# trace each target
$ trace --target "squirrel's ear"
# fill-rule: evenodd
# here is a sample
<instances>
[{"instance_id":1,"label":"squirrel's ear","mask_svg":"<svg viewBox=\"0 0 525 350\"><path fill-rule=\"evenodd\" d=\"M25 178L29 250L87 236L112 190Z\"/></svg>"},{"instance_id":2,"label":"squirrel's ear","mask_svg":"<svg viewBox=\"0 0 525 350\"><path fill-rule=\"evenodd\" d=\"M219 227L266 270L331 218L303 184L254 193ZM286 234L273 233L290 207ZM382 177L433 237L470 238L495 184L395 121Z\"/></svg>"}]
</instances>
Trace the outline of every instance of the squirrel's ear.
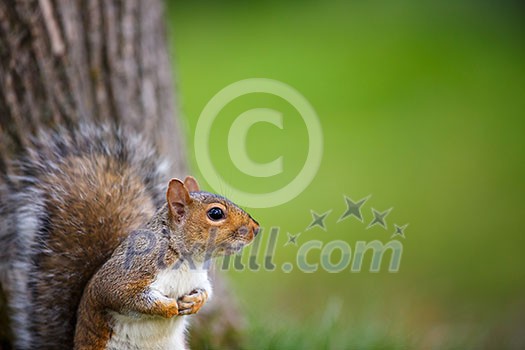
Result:
<instances>
[{"instance_id":1,"label":"squirrel's ear","mask_svg":"<svg viewBox=\"0 0 525 350\"><path fill-rule=\"evenodd\" d=\"M184 185L185 185L189 192L196 192L200 191L199 186L197 181L194 177L190 176L187 176L184 181Z\"/></svg>"},{"instance_id":2,"label":"squirrel's ear","mask_svg":"<svg viewBox=\"0 0 525 350\"><path fill-rule=\"evenodd\" d=\"M169 211L172 216L176 221L180 222L186 213L186 208L189 203L190 205L191 199L189 193L187 189L184 184L180 180L176 179L172 179L169 183L166 198L167 196L168 207Z\"/></svg>"}]
</instances>

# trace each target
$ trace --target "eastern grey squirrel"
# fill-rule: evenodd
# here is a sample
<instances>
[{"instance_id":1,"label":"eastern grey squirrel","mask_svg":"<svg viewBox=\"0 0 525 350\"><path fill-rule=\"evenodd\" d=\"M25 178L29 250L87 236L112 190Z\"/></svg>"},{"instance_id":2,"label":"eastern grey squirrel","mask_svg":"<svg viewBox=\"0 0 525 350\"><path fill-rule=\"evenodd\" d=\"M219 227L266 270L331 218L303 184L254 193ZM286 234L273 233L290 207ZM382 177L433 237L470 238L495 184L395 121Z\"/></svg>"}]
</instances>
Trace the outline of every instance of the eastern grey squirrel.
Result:
<instances>
[{"instance_id":1,"label":"eastern grey squirrel","mask_svg":"<svg viewBox=\"0 0 525 350\"><path fill-rule=\"evenodd\" d=\"M0 189L0 328L8 329L14 349L177 349L186 347L184 337L185 315L196 313L212 293L205 266L213 256L234 253L252 240L259 230L259 225L250 215L222 196L200 191L195 179L189 176L183 181L172 179L166 187L167 168L151 146L141 136L120 128L105 126L82 125L72 132L64 129L40 133L33 138L23 157L14 161Z\"/></svg>"}]
</instances>

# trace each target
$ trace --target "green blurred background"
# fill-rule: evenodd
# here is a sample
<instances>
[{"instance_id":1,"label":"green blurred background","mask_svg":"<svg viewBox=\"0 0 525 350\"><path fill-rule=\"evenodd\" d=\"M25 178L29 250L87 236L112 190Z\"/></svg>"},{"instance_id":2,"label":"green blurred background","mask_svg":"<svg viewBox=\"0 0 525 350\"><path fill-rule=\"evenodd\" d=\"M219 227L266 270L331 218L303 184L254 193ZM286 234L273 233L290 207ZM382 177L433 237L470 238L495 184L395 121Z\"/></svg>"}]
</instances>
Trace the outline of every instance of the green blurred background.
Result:
<instances>
[{"instance_id":1,"label":"green blurred background","mask_svg":"<svg viewBox=\"0 0 525 350\"><path fill-rule=\"evenodd\" d=\"M250 325L246 348L356 348L363 349L402 348L514 349L525 348L525 232L524 228L525 128L525 7L518 2L449 1L293 1L259 2L226 1L168 2L168 21L179 106L187 131L187 142L194 172L206 189L228 195L219 188L211 188L201 176L192 151L197 120L206 103L224 87L239 80L256 77L279 80L298 90L314 107L321 121L324 137L323 162L314 180L297 198L273 208L248 209L265 229L259 238L263 247L267 244L270 226L281 228L275 254L276 271L228 271ZM304 163L308 142L305 125L297 111L287 102L272 95L250 94L232 101L216 118L210 140L210 153L218 172L228 184L244 190L259 193L276 190L292 180ZM282 272L283 262L294 262L298 247L287 243L287 232L298 234L299 246L310 240L346 240L353 248L357 240L389 242L396 225L408 224L404 239L399 237L404 249L399 273L388 273L386 257L380 273L345 271L333 274L320 270L309 275L296 269L291 273ZM240 113L256 107L273 108L284 113L284 130L260 122L248 133L247 152L254 161L264 163L283 155L284 173L268 178L253 178L237 170L228 155L227 136L231 124ZM372 195L363 208L364 224L353 218L336 222L346 208L343 194L355 200ZM388 230L376 225L367 230L366 225L373 219L371 208L383 210L394 208L387 218ZM312 222L310 210L320 213L332 210L326 220L327 230L305 228ZM319 262L319 252L310 253L309 262ZM334 252L333 262L341 258Z\"/></svg>"}]
</instances>

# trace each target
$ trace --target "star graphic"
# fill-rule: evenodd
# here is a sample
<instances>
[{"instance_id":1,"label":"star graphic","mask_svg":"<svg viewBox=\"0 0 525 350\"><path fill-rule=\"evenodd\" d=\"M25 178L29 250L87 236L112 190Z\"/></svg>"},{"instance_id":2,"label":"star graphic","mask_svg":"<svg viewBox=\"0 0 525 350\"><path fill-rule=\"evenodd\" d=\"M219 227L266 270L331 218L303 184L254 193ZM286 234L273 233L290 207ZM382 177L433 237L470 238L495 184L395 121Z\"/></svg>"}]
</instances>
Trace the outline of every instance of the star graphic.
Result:
<instances>
[{"instance_id":1,"label":"star graphic","mask_svg":"<svg viewBox=\"0 0 525 350\"><path fill-rule=\"evenodd\" d=\"M387 215L391 212L393 208L388 209L382 212L377 211L376 209L372 208L372 210L374 217L372 221L368 224L367 229L377 224L381 226L385 229L387 229L386 218Z\"/></svg>"},{"instance_id":2,"label":"star graphic","mask_svg":"<svg viewBox=\"0 0 525 350\"><path fill-rule=\"evenodd\" d=\"M368 196L356 202L354 201L350 198L346 196L344 196L345 201L347 206L346 210L338 220L337 222L340 222L349 217L353 215L354 216L360 221L363 222L363 218L361 212L361 208L364 204L371 196L372 195L368 195Z\"/></svg>"},{"instance_id":3,"label":"star graphic","mask_svg":"<svg viewBox=\"0 0 525 350\"><path fill-rule=\"evenodd\" d=\"M296 246L297 246L297 240L301 232L298 233L294 235L290 234L292 233L287 232L288 240L285 244L284 246L286 246L292 244Z\"/></svg>"},{"instance_id":4,"label":"star graphic","mask_svg":"<svg viewBox=\"0 0 525 350\"><path fill-rule=\"evenodd\" d=\"M330 214L331 210L328 211L320 215L315 212L316 211L311 210L311 213L313 220L310 224L305 230L309 230L315 227L315 226L319 226L321 228L325 231L326 231L326 227L324 221L329 214Z\"/></svg>"},{"instance_id":5,"label":"star graphic","mask_svg":"<svg viewBox=\"0 0 525 350\"><path fill-rule=\"evenodd\" d=\"M391 237L400 236L403 238L406 238L404 232L406 228L409 224L406 224L402 226L398 226L397 224L394 224L395 228L395 231Z\"/></svg>"}]
</instances>

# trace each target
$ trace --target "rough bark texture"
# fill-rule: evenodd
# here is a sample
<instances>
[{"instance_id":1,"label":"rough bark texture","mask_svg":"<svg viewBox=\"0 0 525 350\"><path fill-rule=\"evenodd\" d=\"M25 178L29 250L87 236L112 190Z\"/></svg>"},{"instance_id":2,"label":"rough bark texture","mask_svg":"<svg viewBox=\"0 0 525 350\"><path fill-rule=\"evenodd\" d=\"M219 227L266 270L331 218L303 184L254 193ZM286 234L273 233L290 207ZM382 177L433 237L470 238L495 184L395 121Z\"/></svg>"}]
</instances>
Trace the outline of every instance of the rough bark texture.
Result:
<instances>
[{"instance_id":1,"label":"rough bark texture","mask_svg":"<svg viewBox=\"0 0 525 350\"><path fill-rule=\"evenodd\" d=\"M162 2L158 0L80 0L70 1L48 0L2 0L0 4L0 173L9 172L7 160L23 152L29 136L41 128L51 128L57 125L73 128L81 122L124 124L143 133L151 139L161 153L166 154L172 161L172 175L181 177L187 173L184 144L180 125L175 118L174 96L166 42ZM228 297L220 294L215 296L216 304L207 308L211 317L203 316L191 333L191 338L198 344L215 347L235 343L237 316L230 311ZM202 339L199 334L210 336L208 319L222 324L212 338ZM6 335L6 329L1 329L0 338ZM0 292L0 310L3 297Z\"/></svg>"},{"instance_id":2,"label":"rough bark texture","mask_svg":"<svg viewBox=\"0 0 525 350\"><path fill-rule=\"evenodd\" d=\"M0 1L0 113L3 154L17 153L25 145L27 136L41 127L59 124L73 126L82 121L109 121L118 124L125 124L150 136L161 152L169 154L174 164L174 174L185 173L186 165L179 129L175 122L172 85L166 45L162 6L161 1L114 0L110 1L94 0L70 1L39 0L35 1Z\"/></svg>"}]
</instances>

